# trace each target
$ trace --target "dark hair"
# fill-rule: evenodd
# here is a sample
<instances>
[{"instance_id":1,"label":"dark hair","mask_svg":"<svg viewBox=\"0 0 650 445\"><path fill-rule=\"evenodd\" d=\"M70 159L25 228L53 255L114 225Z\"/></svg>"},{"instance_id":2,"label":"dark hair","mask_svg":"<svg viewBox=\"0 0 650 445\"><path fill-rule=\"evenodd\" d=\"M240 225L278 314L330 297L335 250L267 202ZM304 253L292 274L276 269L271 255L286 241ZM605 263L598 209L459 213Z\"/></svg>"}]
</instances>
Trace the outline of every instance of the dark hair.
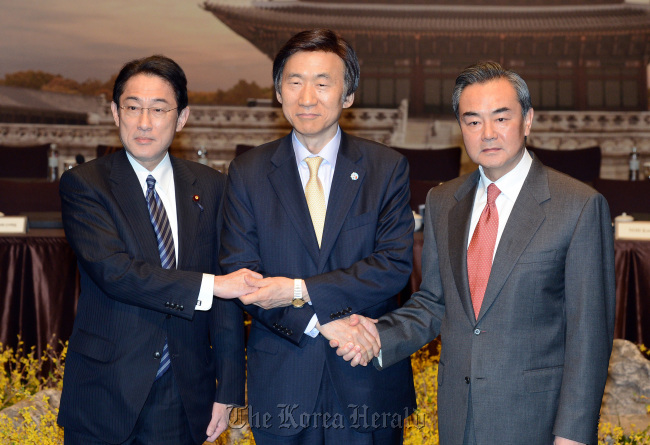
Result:
<instances>
[{"instance_id":1,"label":"dark hair","mask_svg":"<svg viewBox=\"0 0 650 445\"><path fill-rule=\"evenodd\" d=\"M273 63L273 78L276 92L281 93L281 84L284 67L288 59L293 55L298 52L304 51L308 52L321 51L334 53L343 60L345 67L344 79L346 92L344 98L352 94L357 90L360 76L360 70L358 60L355 52L348 42L331 30L320 28L300 32L287 41L277 54Z\"/></svg>"},{"instance_id":2,"label":"dark hair","mask_svg":"<svg viewBox=\"0 0 650 445\"><path fill-rule=\"evenodd\" d=\"M179 114L188 104L187 81L184 72L180 66L171 59L161 55L154 55L149 57L132 60L124 65L116 78L113 89L113 101L119 106L119 99L123 92L127 81L132 77L139 74L145 74L159 77L169 83L174 90Z\"/></svg>"},{"instance_id":3,"label":"dark hair","mask_svg":"<svg viewBox=\"0 0 650 445\"><path fill-rule=\"evenodd\" d=\"M512 71L504 69L501 65L496 62L490 61L485 61L470 66L464 69L456 79L455 85L452 96L452 105L457 120L459 120L459 100L462 92L466 86L478 83L484 83L493 80L503 78L508 80L515 90L522 109L522 114L524 118L532 106L529 90L524 80L516 73Z\"/></svg>"}]
</instances>

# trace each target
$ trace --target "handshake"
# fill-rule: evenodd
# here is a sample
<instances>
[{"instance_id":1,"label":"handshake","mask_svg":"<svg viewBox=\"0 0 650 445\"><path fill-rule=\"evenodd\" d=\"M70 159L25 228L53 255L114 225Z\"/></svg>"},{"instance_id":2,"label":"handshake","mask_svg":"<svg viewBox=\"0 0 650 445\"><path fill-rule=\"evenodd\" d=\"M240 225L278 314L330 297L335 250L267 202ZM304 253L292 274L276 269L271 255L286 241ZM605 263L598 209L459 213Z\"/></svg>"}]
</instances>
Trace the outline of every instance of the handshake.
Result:
<instances>
[{"instance_id":1,"label":"handshake","mask_svg":"<svg viewBox=\"0 0 650 445\"><path fill-rule=\"evenodd\" d=\"M291 305L294 295L294 279L282 277L271 277L265 278L260 274L244 268L226 275L215 276L213 292L214 296L225 299L232 299L239 298L242 303L248 305L253 304L265 309L284 307ZM378 332L375 326L376 320L355 314L348 318L335 320L323 325L317 323L316 328L329 342L330 346L337 349L336 353L354 367L358 365L367 366L373 358L378 356L381 348L381 344ZM309 295L304 282L301 280L303 300L309 302Z\"/></svg>"}]
</instances>

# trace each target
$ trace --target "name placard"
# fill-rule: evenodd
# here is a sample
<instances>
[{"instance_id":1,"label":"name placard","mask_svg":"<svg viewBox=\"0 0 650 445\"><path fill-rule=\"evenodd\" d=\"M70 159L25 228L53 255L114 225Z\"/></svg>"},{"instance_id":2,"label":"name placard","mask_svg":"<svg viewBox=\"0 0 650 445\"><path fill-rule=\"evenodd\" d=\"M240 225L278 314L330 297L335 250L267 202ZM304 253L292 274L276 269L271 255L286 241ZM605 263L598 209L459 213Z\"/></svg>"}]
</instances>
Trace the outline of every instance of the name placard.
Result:
<instances>
[{"instance_id":1,"label":"name placard","mask_svg":"<svg viewBox=\"0 0 650 445\"><path fill-rule=\"evenodd\" d=\"M644 240L650 240L650 221L634 221L630 222L620 222L615 224L615 239Z\"/></svg>"},{"instance_id":2,"label":"name placard","mask_svg":"<svg viewBox=\"0 0 650 445\"><path fill-rule=\"evenodd\" d=\"M0 218L0 233L11 234L25 234L27 230L27 216L4 216Z\"/></svg>"}]
</instances>

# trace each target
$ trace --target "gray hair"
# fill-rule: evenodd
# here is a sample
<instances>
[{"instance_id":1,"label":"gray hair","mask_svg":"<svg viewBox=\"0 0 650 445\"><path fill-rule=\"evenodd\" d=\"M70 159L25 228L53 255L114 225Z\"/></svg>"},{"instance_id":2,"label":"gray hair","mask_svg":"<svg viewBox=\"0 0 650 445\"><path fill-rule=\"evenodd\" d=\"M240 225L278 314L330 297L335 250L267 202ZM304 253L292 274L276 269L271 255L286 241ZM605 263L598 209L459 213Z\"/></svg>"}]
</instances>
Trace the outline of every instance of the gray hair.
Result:
<instances>
[{"instance_id":1,"label":"gray hair","mask_svg":"<svg viewBox=\"0 0 650 445\"><path fill-rule=\"evenodd\" d=\"M508 80L515 90L522 109L522 115L524 118L532 107L530 95L527 85L523 79L516 73L512 71L504 69L499 63L491 61L485 61L470 66L464 69L460 75L456 78L455 85L452 96L452 105L457 120L460 121L459 116L459 99L464 88L470 85L478 83L484 83L492 80L504 78Z\"/></svg>"}]
</instances>

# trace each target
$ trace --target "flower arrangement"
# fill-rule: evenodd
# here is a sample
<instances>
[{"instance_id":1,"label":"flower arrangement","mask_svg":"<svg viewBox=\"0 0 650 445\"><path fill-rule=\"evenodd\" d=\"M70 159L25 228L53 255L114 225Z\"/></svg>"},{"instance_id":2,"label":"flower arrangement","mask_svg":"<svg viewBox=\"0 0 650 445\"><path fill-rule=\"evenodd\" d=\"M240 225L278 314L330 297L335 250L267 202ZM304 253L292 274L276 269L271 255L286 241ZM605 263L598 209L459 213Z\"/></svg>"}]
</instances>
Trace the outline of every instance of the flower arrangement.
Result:
<instances>
[{"instance_id":1,"label":"flower arrangement","mask_svg":"<svg viewBox=\"0 0 650 445\"><path fill-rule=\"evenodd\" d=\"M49 388L61 390L67 344L59 343L58 348L48 345L40 357L36 357L34 347L27 351L20 340L15 350L0 344L0 410L22 401L29 400L40 391ZM407 420L404 425L404 445L439 444L437 417L437 378L439 355L439 344L433 343L414 354L411 359L413 368L418 408ZM45 396L44 408L37 416L35 407L28 404L19 409L19 418L10 418L5 414L0 414L0 445L63 445L63 431L56 423L58 409L48 404ZM625 433L619 426L614 426L608 423L601 423L599 430L599 445L650 445L650 427L643 430ZM255 443L249 428L243 424L243 428L227 430L215 443L219 445L250 445ZM650 351L641 346L641 351L648 356Z\"/></svg>"}]
</instances>

